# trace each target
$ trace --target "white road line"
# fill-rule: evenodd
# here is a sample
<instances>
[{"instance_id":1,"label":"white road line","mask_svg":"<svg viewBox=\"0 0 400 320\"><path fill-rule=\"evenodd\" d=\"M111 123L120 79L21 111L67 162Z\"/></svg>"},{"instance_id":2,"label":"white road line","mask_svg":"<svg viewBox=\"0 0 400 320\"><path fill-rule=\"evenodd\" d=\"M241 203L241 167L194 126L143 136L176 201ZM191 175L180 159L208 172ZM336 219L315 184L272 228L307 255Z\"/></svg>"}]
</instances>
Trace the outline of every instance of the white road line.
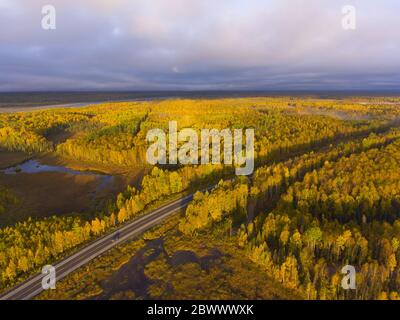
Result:
<instances>
[{"instance_id":1,"label":"white road line","mask_svg":"<svg viewBox=\"0 0 400 320\"><path fill-rule=\"evenodd\" d=\"M127 229L146 220L163 211L180 202L184 202L191 199L192 195L190 195L172 202L162 207L155 210L148 214L141 217L105 236L97 240L71 256L55 264L56 269L62 267L72 260L78 258L91 249L106 242L117 232L125 231ZM120 239L100 249L89 257L79 262L74 266L58 276L58 279L61 279L84 264L120 243L135 235L149 226L156 223L160 220L182 208L186 207L189 203L184 203L170 211L168 211L160 216L148 222L144 225L132 231ZM0 300L6 299L20 292L24 289L39 282L44 276L40 274L35 276L23 284L1 297ZM42 288L40 288L22 299L29 299L42 291Z\"/></svg>"}]
</instances>

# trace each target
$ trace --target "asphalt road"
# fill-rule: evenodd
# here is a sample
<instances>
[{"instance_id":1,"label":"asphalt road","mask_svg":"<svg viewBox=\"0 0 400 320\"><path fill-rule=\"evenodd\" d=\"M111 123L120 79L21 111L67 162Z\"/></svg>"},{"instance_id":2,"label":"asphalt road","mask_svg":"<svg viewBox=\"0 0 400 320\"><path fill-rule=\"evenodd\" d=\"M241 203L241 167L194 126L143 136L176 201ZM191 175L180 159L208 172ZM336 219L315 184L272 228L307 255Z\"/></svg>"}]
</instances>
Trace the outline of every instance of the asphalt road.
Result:
<instances>
[{"instance_id":1,"label":"asphalt road","mask_svg":"<svg viewBox=\"0 0 400 320\"><path fill-rule=\"evenodd\" d=\"M56 272L56 276L57 282L75 270L119 244L125 241L141 234L145 231L158 224L180 209L187 207L190 202L194 197L191 195L177 200L155 210L121 227L112 233L102 237L92 242L74 254L54 264ZM29 279L6 292L0 295L0 300L25 300L30 299L37 295L43 291L42 284L42 280L45 275L41 274L37 274Z\"/></svg>"}]
</instances>

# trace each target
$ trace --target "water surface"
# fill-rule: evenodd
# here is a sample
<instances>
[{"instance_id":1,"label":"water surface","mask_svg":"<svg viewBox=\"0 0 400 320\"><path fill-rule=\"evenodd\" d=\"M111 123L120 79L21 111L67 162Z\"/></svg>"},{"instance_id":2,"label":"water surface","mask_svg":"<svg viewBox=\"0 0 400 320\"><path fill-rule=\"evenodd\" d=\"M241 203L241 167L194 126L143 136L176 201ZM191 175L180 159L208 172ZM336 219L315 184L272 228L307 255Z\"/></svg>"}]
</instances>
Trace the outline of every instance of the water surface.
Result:
<instances>
[{"instance_id":1,"label":"water surface","mask_svg":"<svg viewBox=\"0 0 400 320\"><path fill-rule=\"evenodd\" d=\"M62 166L48 165L39 163L37 160L31 159L19 165L14 166L1 170L0 171L1 172L7 175L15 175L23 173L30 174L36 174L44 172L55 172L67 174L76 176L80 175L84 175L93 176L99 179L100 183L98 187L98 191L103 189L114 182L114 177L110 175L101 174L88 171L83 171L75 170Z\"/></svg>"}]
</instances>

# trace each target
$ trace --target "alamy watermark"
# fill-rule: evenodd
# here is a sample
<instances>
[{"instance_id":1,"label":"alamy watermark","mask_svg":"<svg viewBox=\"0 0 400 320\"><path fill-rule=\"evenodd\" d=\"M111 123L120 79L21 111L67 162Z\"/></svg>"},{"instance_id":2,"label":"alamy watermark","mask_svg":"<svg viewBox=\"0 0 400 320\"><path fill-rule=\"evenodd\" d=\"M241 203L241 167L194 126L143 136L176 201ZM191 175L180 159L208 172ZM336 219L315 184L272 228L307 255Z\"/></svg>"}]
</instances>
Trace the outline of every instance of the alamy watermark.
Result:
<instances>
[{"instance_id":1,"label":"alamy watermark","mask_svg":"<svg viewBox=\"0 0 400 320\"><path fill-rule=\"evenodd\" d=\"M56 10L54 6L52 5L45 5L44 7L43 5L41 12L43 16L42 17L41 23L42 29L47 30L55 30L56 28Z\"/></svg>"},{"instance_id":2,"label":"alamy watermark","mask_svg":"<svg viewBox=\"0 0 400 320\"><path fill-rule=\"evenodd\" d=\"M43 290L56 289L56 270L54 266L50 265L47 265L42 268L42 273L44 276L42 279L42 288Z\"/></svg>"},{"instance_id":3,"label":"alamy watermark","mask_svg":"<svg viewBox=\"0 0 400 320\"><path fill-rule=\"evenodd\" d=\"M342 285L343 290L355 290L356 288L356 271L355 267L350 265L346 265L341 269L341 273L346 275L342 278L341 286Z\"/></svg>"},{"instance_id":4,"label":"alamy watermark","mask_svg":"<svg viewBox=\"0 0 400 320\"><path fill-rule=\"evenodd\" d=\"M354 6L350 5L347 5L342 7L342 15L343 13L342 22L342 28L345 30L355 30L357 26L356 12L356 8Z\"/></svg>"},{"instance_id":5,"label":"alamy watermark","mask_svg":"<svg viewBox=\"0 0 400 320\"><path fill-rule=\"evenodd\" d=\"M227 165L234 165L236 175L249 175L253 173L254 169L254 129L245 129L245 149L243 149L243 129L225 129L221 130L213 129L202 129L200 133L200 143L198 133L193 129L187 128L183 129L178 132L176 121L170 121L168 127L168 144L167 141L167 134L161 129L156 128L148 131L146 138L147 142L151 144L148 149L146 155L147 162L152 165L161 164L181 164L185 165L210 164L210 141L212 154L211 161L212 164L221 164L221 141L224 145L223 156L223 163Z\"/></svg>"},{"instance_id":6,"label":"alamy watermark","mask_svg":"<svg viewBox=\"0 0 400 320\"><path fill-rule=\"evenodd\" d=\"M357 26L356 11L355 6L351 5L346 5L341 8L342 16L341 23L343 30L355 30ZM56 8L52 5L48 4L43 6L41 10L42 16L41 25L44 30L56 30Z\"/></svg>"}]
</instances>

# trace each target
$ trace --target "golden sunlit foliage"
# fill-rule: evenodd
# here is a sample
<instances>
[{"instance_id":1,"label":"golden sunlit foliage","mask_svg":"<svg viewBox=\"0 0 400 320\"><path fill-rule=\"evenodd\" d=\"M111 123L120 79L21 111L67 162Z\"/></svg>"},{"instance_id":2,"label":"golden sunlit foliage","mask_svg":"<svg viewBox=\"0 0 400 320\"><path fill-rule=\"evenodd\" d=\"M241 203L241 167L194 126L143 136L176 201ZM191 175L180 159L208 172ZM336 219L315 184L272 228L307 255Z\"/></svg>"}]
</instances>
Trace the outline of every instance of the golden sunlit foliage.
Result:
<instances>
[{"instance_id":1,"label":"golden sunlit foliage","mask_svg":"<svg viewBox=\"0 0 400 320\"><path fill-rule=\"evenodd\" d=\"M368 137L328 147L318 152L313 152L279 163L257 169L252 180L250 191L245 206L241 206L242 216L256 215L254 220L240 227L237 234L238 245L246 249L248 257L263 268L268 275L308 299L376 299L380 298L397 299L399 290L400 228L399 201L400 183L399 170L400 138L398 129L382 134L372 134ZM180 225L180 230L188 235L205 228L214 229L214 221L231 229L235 211L237 190L247 190L247 183L223 182L209 193L196 195ZM355 265L358 271L357 291L348 294L341 287L341 268L347 264Z\"/></svg>"},{"instance_id":2,"label":"golden sunlit foliage","mask_svg":"<svg viewBox=\"0 0 400 320\"><path fill-rule=\"evenodd\" d=\"M198 192L194 195L194 200L188 207L186 211L185 217L181 222L179 226L179 230L186 234L192 234L197 231L212 226L213 223L222 221L227 216L231 218L230 223L232 224L236 224L245 220L247 203L248 191L247 185L231 181L221 182L212 191L211 193L206 192L205 194Z\"/></svg>"},{"instance_id":3,"label":"golden sunlit foliage","mask_svg":"<svg viewBox=\"0 0 400 320\"><path fill-rule=\"evenodd\" d=\"M255 128L255 158L257 169L251 179L232 179L234 168L228 165L212 165L152 167L135 189L129 186L117 198L114 205L90 218L56 217L40 220L31 219L0 229L0 288L5 288L70 252L74 248L141 214L154 202L166 200L184 191L203 190L226 178L209 192L197 192L178 228L187 237L193 237L222 228L232 241L271 278L308 299L349 299L340 288L340 268L347 264L354 264L359 271L358 290L350 298L380 298L395 299L400 289L400 218L399 131L390 127L397 126L399 100L367 98L352 98L343 100L281 97L274 98L211 99L110 103L80 108L70 108L22 113L0 114L0 147L9 150L40 154L46 153L62 159L71 159L83 163L125 167L125 172L134 167L149 167L145 160L147 131L156 128L167 130L169 121L177 121L179 129L190 127L194 129ZM7 206L16 199L7 189L0 188L0 214L6 214Z\"/></svg>"},{"instance_id":4,"label":"golden sunlit foliage","mask_svg":"<svg viewBox=\"0 0 400 320\"><path fill-rule=\"evenodd\" d=\"M288 287L298 290L308 299L338 299L349 298L341 288L341 268L347 264L358 267L357 291L352 293L354 298L363 299L376 299L383 294L392 295L400 289L398 261L400 257L399 247L400 235L399 195L400 189L399 166L400 142L397 138L394 142L354 154L341 157L336 161L325 161L321 168L316 170L309 166L303 167L306 172L299 182L294 182L289 172L285 170L286 185L278 178L278 184L282 190L262 184L258 185L260 178L255 180L254 187L260 190L269 190L269 195L287 189L272 212L260 215L246 227L242 227L238 236L240 246L246 247L250 258L264 267L267 273ZM363 140L364 147L370 144ZM371 142L377 139L373 137Z\"/></svg>"},{"instance_id":5,"label":"golden sunlit foliage","mask_svg":"<svg viewBox=\"0 0 400 320\"><path fill-rule=\"evenodd\" d=\"M347 121L310 114L305 115L300 112L301 104L290 99L252 98L238 99L191 100L173 100L146 102L111 103L80 108L56 109L24 113L0 114L0 146L12 150L35 152L53 151L60 156L86 162L124 166L141 166L146 162L145 155L147 146L145 138L148 130L156 128L167 129L169 121L177 121L179 129L189 127L195 129L254 128L256 137L255 156L258 162L273 160L289 153L303 150L306 146L317 146L325 141L368 130L379 125L384 117L373 120ZM55 142L55 137L64 134L65 138ZM321 102L327 109L330 105L325 102ZM293 103L299 106L295 108L291 107ZM310 101L311 106L317 102Z\"/></svg>"}]
</instances>

